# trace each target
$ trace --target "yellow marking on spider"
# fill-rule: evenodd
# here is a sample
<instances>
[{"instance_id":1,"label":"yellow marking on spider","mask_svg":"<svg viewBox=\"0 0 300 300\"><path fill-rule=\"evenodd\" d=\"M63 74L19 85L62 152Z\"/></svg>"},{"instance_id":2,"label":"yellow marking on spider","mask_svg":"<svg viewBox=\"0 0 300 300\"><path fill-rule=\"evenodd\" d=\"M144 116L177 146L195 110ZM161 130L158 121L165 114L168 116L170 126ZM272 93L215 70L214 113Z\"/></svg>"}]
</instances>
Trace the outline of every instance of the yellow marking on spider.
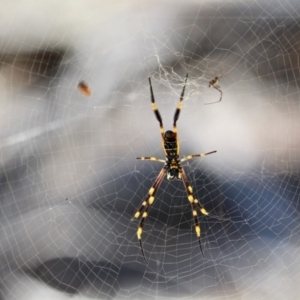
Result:
<instances>
[{"instance_id":1,"label":"yellow marking on spider","mask_svg":"<svg viewBox=\"0 0 300 300\"><path fill-rule=\"evenodd\" d=\"M137 211L134 216L135 220L136 219L140 216L140 212L138 211Z\"/></svg>"},{"instance_id":2,"label":"yellow marking on spider","mask_svg":"<svg viewBox=\"0 0 300 300\"><path fill-rule=\"evenodd\" d=\"M195 228L196 233L198 238L200 238L200 234L201 230L200 232L200 226L198 225L196 225Z\"/></svg>"},{"instance_id":3,"label":"yellow marking on spider","mask_svg":"<svg viewBox=\"0 0 300 300\"><path fill-rule=\"evenodd\" d=\"M147 217L148 213L146 212L144 212L142 217L145 218Z\"/></svg>"},{"instance_id":4,"label":"yellow marking on spider","mask_svg":"<svg viewBox=\"0 0 300 300\"><path fill-rule=\"evenodd\" d=\"M181 110L183 102L181 101L180 101L177 106L178 109Z\"/></svg>"},{"instance_id":5,"label":"yellow marking on spider","mask_svg":"<svg viewBox=\"0 0 300 300\"><path fill-rule=\"evenodd\" d=\"M188 195L188 200L192 203L194 201L194 197L192 195Z\"/></svg>"},{"instance_id":6,"label":"yellow marking on spider","mask_svg":"<svg viewBox=\"0 0 300 300\"><path fill-rule=\"evenodd\" d=\"M141 240L141 236L142 232L143 231L141 227L139 227L137 233L138 240Z\"/></svg>"},{"instance_id":7,"label":"yellow marking on spider","mask_svg":"<svg viewBox=\"0 0 300 300\"><path fill-rule=\"evenodd\" d=\"M209 215L209 213L203 208L200 209L200 210L202 214L207 215Z\"/></svg>"},{"instance_id":8,"label":"yellow marking on spider","mask_svg":"<svg viewBox=\"0 0 300 300\"><path fill-rule=\"evenodd\" d=\"M167 156L167 154L166 150L164 146L164 136L163 138L164 134L161 129L162 138L161 140L162 146L162 148L166 156Z\"/></svg>"},{"instance_id":9,"label":"yellow marking on spider","mask_svg":"<svg viewBox=\"0 0 300 300\"><path fill-rule=\"evenodd\" d=\"M156 104L154 103L152 103L152 109L155 111L159 110L158 109Z\"/></svg>"},{"instance_id":10,"label":"yellow marking on spider","mask_svg":"<svg viewBox=\"0 0 300 300\"><path fill-rule=\"evenodd\" d=\"M197 211L195 210L193 210L193 215L194 217L197 216Z\"/></svg>"},{"instance_id":11,"label":"yellow marking on spider","mask_svg":"<svg viewBox=\"0 0 300 300\"><path fill-rule=\"evenodd\" d=\"M153 188L152 186L149 191L149 195L152 195L155 190L154 186Z\"/></svg>"},{"instance_id":12,"label":"yellow marking on spider","mask_svg":"<svg viewBox=\"0 0 300 300\"><path fill-rule=\"evenodd\" d=\"M193 190L191 186L189 184L188 189L188 190L191 194L193 191Z\"/></svg>"},{"instance_id":13,"label":"yellow marking on spider","mask_svg":"<svg viewBox=\"0 0 300 300\"><path fill-rule=\"evenodd\" d=\"M148 201L150 205L152 204L154 200L154 196L149 197L149 200Z\"/></svg>"}]
</instances>

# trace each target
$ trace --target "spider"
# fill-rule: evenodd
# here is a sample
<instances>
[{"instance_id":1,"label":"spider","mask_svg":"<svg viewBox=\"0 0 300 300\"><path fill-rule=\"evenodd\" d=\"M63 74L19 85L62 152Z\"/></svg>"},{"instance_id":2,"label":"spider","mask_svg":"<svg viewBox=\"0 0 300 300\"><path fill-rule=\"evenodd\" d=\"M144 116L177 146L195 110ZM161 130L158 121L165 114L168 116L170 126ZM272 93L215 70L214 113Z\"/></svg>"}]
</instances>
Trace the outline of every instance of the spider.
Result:
<instances>
[{"instance_id":1,"label":"spider","mask_svg":"<svg viewBox=\"0 0 300 300\"><path fill-rule=\"evenodd\" d=\"M217 76L209 82L209 86L207 87L212 87L216 89L220 92L221 95L219 100L211 103L205 103L205 105L212 104L216 103L221 102L223 93L219 85L218 86L219 80L223 75L219 76Z\"/></svg>"},{"instance_id":2,"label":"spider","mask_svg":"<svg viewBox=\"0 0 300 300\"><path fill-rule=\"evenodd\" d=\"M161 137L162 147L166 157L165 160L149 156L138 157L137 159L144 160L149 160L164 163L164 165L150 189L146 198L142 203L134 215L133 219L137 219L142 216L137 232L137 237L140 243L140 247L145 261L148 263L145 257L143 249L141 237L142 235L144 222L148 215L148 211L151 205L153 204L157 190L166 174L168 180L178 179L182 179L187 193L187 197L191 205L194 220L195 230L198 239L201 252L204 258L200 240L200 234L201 232L198 220L197 207L203 215L209 215L209 214L196 198L193 193L193 187L189 184L187 176L181 164L183 162L197 157L201 157L218 152L213 150L212 152L189 155L179 159L180 146L178 137L176 123L179 117L182 106L186 84L189 75L187 74L179 102L175 111L173 123L173 131L165 131L163 125L162 119L155 102L151 81L149 77L150 90L152 106L155 116L159 123Z\"/></svg>"}]
</instances>

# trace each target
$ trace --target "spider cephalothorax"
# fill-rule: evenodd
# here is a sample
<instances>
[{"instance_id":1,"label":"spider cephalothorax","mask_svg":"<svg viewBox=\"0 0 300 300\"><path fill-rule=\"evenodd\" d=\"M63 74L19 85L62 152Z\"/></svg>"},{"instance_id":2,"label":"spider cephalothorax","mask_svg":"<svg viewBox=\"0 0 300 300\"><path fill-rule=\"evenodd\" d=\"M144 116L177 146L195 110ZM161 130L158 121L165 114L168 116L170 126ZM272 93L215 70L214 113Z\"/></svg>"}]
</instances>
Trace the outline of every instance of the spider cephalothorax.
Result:
<instances>
[{"instance_id":1,"label":"spider cephalothorax","mask_svg":"<svg viewBox=\"0 0 300 300\"><path fill-rule=\"evenodd\" d=\"M152 108L157 119L160 125L160 130L163 150L165 154L166 158L165 160L154 157L139 157L136 159L146 160L150 160L164 163L164 167L162 168L153 185L150 189L146 198L134 215L134 220L142 216L137 232L137 236L139 241L144 259L146 260L143 250L141 238L144 222L148 214L148 210L154 201L156 192L166 174L168 180L178 179L182 179L186 189L188 198L192 208L195 227L195 230L198 238L200 249L203 256L200 239L200 225L199 227L197 207L203 215L208 215L208 213L200 203L194 196L193 189L189 183L184 170L179 163L197 157L202 157L209 154L215 153L217 151L213 151L208 153L202 153L193 155L189 155L181 159L179 157L180 148L177 133L176 123L179 117L185 90L188 75L187 73L184 86L181 95L180 100L175 111L173 125L173 131L168 130L165 133L161 116L155 103L155 101L152 88L151 79L149 78Z\"/></svg>"}]
</instances>

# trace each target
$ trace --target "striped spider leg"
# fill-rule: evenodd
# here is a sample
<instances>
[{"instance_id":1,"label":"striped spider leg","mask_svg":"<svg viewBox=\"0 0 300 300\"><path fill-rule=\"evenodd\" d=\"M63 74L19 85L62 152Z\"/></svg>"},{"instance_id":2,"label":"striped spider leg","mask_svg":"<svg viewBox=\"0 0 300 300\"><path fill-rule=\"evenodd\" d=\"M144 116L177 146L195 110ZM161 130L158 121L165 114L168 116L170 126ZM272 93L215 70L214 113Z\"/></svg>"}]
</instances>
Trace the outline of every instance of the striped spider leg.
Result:
<instances>
[{"instance_id":1,"label":"striped spider leg","mask_svg":"<svg viewBox=\"0 0 300 300\"><path fill-rule=\"evenodd\" d=\"M147 197L142 203L139 208L136 212L133 218L134 219L138 219L142 214L142 216L137 232L137 236L140 243L141 250L145 261L148 265L148 263L145 257L142 245L142 241L141 238L143 230L143 225L145 220L148 215L148 211L150 207L153 203L154 201L156 192L164 177L165 177L166 169L162 168L154 183L150 189L148 193Z\"/></svg>"},{"instance_id":2,"label":"striped spider leg","mask_svg":"<svg viewBox=\"0 0 300 300\"><path fill-rule=\"evenodd\" d=\"M201 245L200 236L201 238L201 230L199 224L198 218L197 207L199 208L200 212L204 215L209 215L209 214L199 202L195 197L193 193L193 189L191 185L189 183L185 172L183 168L181 168L182 174L182 180L185 186L187 193L189 202L190 202L192 208L192 212L194 219L195 229L199 244L202 255L204 257L203 251Z\"/></svg>"},{"instance_id":3,"label":"striped spider leg","mask_svg":"<svg viewBox=\"0 0 300 300\"><path fill-rule=\"evenodd\" d=\"M178 179L183 181L187 192L187 196L192 208L192 212L194 220L195 231L199 242L200 250L203 255L200 239L201 233L198 217L197 208L204 215L210 215L195 197L193 193L193 189L189 183L185 172L180 163L196 157L203 157L210 154L216 153L216 151L212 151L207 153L202 153L193 155L189 155L179 160L179 154L180 150L179 141L177 134L177 126L176 124L181 111L188 74L186 76L185 83L180 98L179 102L176 108L173 120L173 131L165 131L163 125L162 119L155 102L151 81L150 77L149 79L150 89L152 108L154 112L155 116L159 123L162 142L162 147L166 157L165 160L150 156L145 156L139 157L136 159L154 161L164 163L164 165L150 189L146 198L141 204L132 219L137 219L142 215L137 232L137 236L140 243L141 250L145 261L148 263L145 257L142 245L142 238L143 226L146 218L147 218L150 207L154 202L156 193L166 174L168 180Z\"/></svg>"}]
</instances>

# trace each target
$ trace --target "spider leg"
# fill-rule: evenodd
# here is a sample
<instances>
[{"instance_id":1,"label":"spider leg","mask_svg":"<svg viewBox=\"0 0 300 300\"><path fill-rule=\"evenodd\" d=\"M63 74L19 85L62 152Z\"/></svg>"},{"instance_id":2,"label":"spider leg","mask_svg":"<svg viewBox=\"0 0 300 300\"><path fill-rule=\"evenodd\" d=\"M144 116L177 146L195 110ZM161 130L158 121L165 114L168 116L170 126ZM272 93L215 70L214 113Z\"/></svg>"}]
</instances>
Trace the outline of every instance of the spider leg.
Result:
<instances>
[{"instance_id":1,"label":"spider leg","mask_svg":"<svg viewBox=\"0 0 300 300\"><path fill-rule=\"evenodd\" d=\"M176 123L179 117L180 111L182 107L182 102L184 98L185 88L186 88L186 84L188 77L188 73L187 73L184 86L183 88L179 102L175 111L173 125L173 132L176 132L177 128L176 127Z\"/></svg>"},{"instance_id":2,"label":"spider leg","mask_svg":"<svg viewBox=\"0 0 300 300\"><path fill-rule=\"evenodd\" d=\"M147 205L153 205L151 204L155 201L154 200L155 193L160 184L165 176L166 170L165 168L162 168L155 181L151 188L149 190L147 197L142 203L139 208L134 215L132 219L132 220L137 219L139 218L141 213Z\"/></svg>"},{"instance_id":3,"label":"spider leg","mask_svg":"<svg viewBox=\"0 0 300 300\"><path fill-rule=\"evenodd\" d=\"M176 123L179 118L180 113L182 106L182 102L184 98L185 88L186 88L186 84L188 77L188 73L187 73L184 86L183 88L179 102L175 111L173 123L173 131L175 135L176 139L177 137L177 130ZM179 155L180 149L178 141L177 144L177 155Z\"/></svg>"},{"instance_id":4,"label":"spider leg","mask_svg":"<svg viewBox=\"0 0 300 300\"><path fill-rule=\"evenodd\" d=\"M223 93L221 89L218 85L210 85L219 91L221 95L219 100L211 103L204 103L205 105L214 104L220 102L221 102Z\"/></svg>"},{"instance_id":5,"label":"spider leg","mask_svg":"<svg viewBox=\"0 0 300 300\"><path fill-rule=\"evenodd\" d=\"M146 200L144 200L132 219L138 219L140 216L142 211L144 210L137 232L137 236L140 243L142 253L146 263L148 263L145 257L142 245L141 235L142 236L144 222L146 218L148 215L148 211L149 207L153 204L155 198L155 194L164 177L166 172L166 168L162 168L154 183L150 189L149 190Z\"/></svg>"},{"instance_id":6,"label":"spider leg","mask_svg":"<svg viewBox=\"0 0 300 300\"><path fill-rule=\"evenodd\" d=\"M183 168L182 169L182 179L184 183L188 194L188 198L191 203L192 198L193 199L193 203L197 206L202 214L210 217L213 218L224 221L229 221L232 219L228 218L223 218L212 214L207 212L203 206L200 203L194 196L193 194L193 190L191 186L188 181L187 177ZM217 151L213 151L213 152L206 153L205 155L214 153ZM187 156L185 160L192 159ZM201 154L198 155L201 156ZM181 159L180 163L182 161ZM197 154L196 156L198 156Z\"/></svg>"},{"instance_id":7,"label":"spider leg","mask_svg":"<svg viewBox=\"0 0 300 300\"><path fill-rule=\"evenodd\" d=\"M179 161L180 163L194 158L197 157L202 157L206 156L210 154L216 153L218 151L213 151L206 153L202 153L193 155L189 155L183 158Z\"/></svg>"},{"instance_id":8,"label":"spider leg","mask_svg":"<svg viewBox=\"0 0 300 300\"><path fill-rule=\"evenodd\" d=\"M185 186L187 192L188 198L189 201L192 207L193 215L194 219L195 229L199 244L202 255L204 257L203 251L202 250L200 238L201 236L201 231L198 219L198 215L197 212L196 207L198 204L201 208L200 207L200 212L205 215L208 215L208 212L202 207L197 199L196 200L193 194L193 189L189 183L185 172L183 168L181 168L182 174L182 180Z\"/></svg>"},{"instance_id":9,"label":"spider leg","mask_svg":"<svg viewBox=\"0 0 300 300\"><path fill-rule=\"evenodd\" d=\"M160 162L165 163L166 161L162 159L159 159L155 157L149 157L141 156L143 157L138 157L135 159L144 160L148 160Z\"/></svg>"},{"instance_id":10,"label":"spider leg","mask_svg":"<svg viewBox=\"0 0 300 300\"><path fill-rule=\"evenodd\" d=\"M137 233L140 244L141 251L144 259L147 264L148 264L148 261L146 259L143 248L142 243L141 236L143 229L144 222L146 218L148 215L148 210L150 206L148 203L146 206L145 212L144 210L141 220L139 224L139 227Z\"/></svg>"},{"instance_id":11,"label":"spider leg","mask_svg":"<svg viewBox=\"0 0 300 300\"><path fill-rule=\"evenodd\" d=\"M162 141L162 147L164 151L165 155L167 155L166 151L164 147L164 133L165 131L163 125L162 118L155 102L155 100L152 87L151 79L149 76L149 80L150 90L151 98L152 108L157 119L160 125L160 130Z\"/></svg>"}]
</instances>

